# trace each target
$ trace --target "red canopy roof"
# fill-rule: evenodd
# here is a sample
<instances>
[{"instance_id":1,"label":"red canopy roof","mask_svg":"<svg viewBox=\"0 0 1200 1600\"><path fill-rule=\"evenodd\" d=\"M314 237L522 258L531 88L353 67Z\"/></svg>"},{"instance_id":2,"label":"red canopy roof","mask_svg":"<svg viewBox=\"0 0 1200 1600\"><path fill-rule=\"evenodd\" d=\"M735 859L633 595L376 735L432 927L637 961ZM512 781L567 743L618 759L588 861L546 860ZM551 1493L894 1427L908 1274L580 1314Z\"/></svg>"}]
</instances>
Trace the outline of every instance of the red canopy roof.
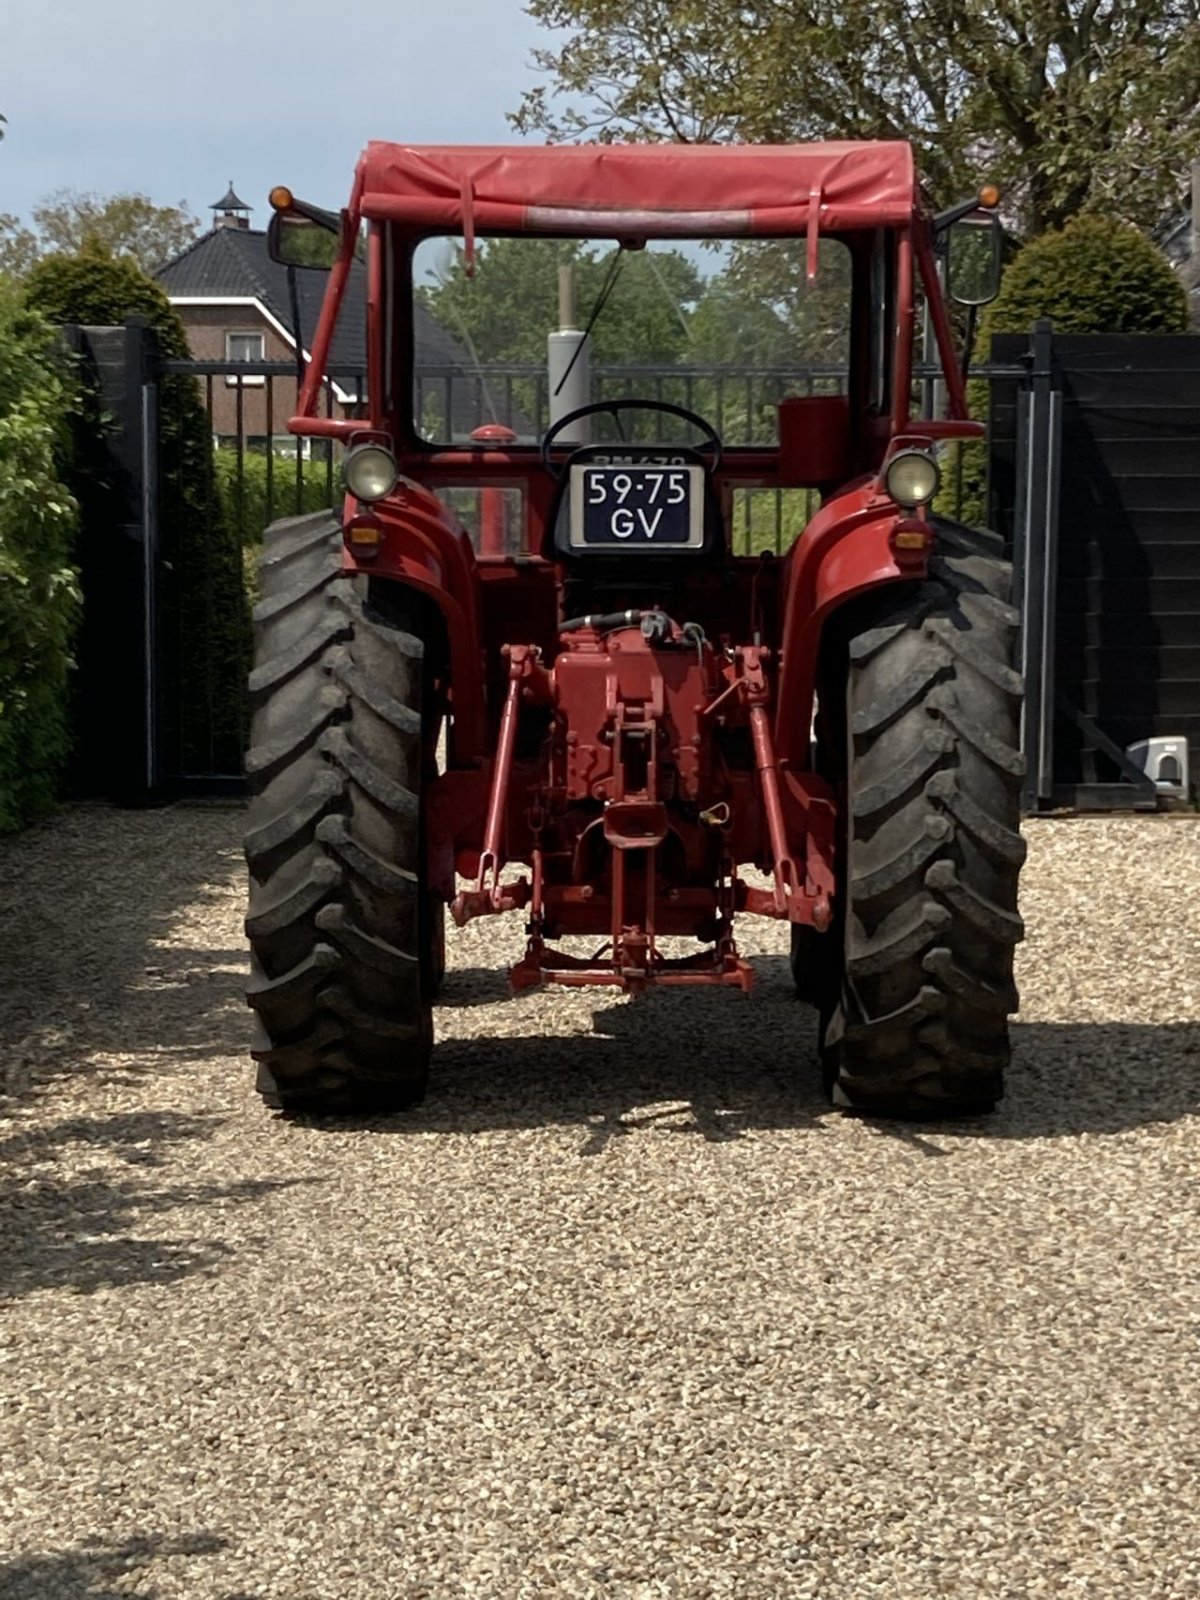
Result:
<instances>
[{"instance_id":1,"label":"red canopy roof","mask_svg":"<svg viewBox=\"0 0 1200 1600\"><path fill-rule=\"evenodd\" d=\"M457 231L528 231L586 236L694 236L805 231L814 199L819 206L818 227L829 231L907 222L918 202L912 148L904 142L847 142L800 145L613 145L411 146L372 142L360 160L355 197L365 216Z\"/></svg>"}]
</instances>

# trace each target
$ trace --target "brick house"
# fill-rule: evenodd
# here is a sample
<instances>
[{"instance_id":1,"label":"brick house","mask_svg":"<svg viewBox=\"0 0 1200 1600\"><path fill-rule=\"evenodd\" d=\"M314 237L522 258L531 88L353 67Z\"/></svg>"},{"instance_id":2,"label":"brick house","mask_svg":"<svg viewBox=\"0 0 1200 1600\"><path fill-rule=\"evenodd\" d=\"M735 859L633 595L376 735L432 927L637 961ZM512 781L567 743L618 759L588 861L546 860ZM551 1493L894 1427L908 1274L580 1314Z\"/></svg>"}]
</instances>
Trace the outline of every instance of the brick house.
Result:
<instances>
[{"instance_id":1,"label":"brick house","mask_svg":"<svg viewBox=\"0 0 1200 1600\"><path fill-rule=\"evenodd\" d=\"M288 271L269 257L266 232L250 227L250 208L238 198L231 183L225 196L211 207L214 227L157 270L155 275L182 319L192 355L197 360L228 363L296 360L296 345ZM287 420L295 411L297 384L291 376L236 375L232 372L202 381L217 443L234 444L240 432L246 446L265 450L269 438L274 450L294 453L298 442L287 433ZM335 374L327 384L324 404L333 416L354 416L365 387L365 265L354 262L328 363ZM463 349L418 305L414 307L417 367L452 368L467 376L471 363ZM295 273L302 348L308 354L324 294L326 273L303 269Z\"/></svg>"}]
</instances>

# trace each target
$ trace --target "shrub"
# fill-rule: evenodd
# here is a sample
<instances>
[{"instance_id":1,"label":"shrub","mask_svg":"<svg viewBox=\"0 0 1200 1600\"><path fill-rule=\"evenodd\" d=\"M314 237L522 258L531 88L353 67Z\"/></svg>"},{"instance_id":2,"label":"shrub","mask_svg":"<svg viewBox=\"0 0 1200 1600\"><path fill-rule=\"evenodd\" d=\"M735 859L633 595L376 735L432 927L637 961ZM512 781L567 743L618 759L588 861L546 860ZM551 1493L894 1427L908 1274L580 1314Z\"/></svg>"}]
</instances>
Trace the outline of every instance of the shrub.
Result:
<instances>
[{"instance_id":1,"label":"shrub","mask_svg":"<svg viewBox=\"0 0 1200 1600\"><path fill-rule=\"evenodd\" d=\"M1062 231L1045 234L1025 245L1005 272L999 295L981 318L975 358L987 360L993 334L1027 332L1039 318L1050 318L1056 333L1178 333L1187 331L1189 304L1181 283L1162 253L1132 224L1089 214L1070 221ZM980 525L985 521L986 449L981 443L962 447L962 520ZM987 383L976 379L968 388L972 416L987 417Z\"/></svg>"},{"instance_id":2,"label":"shrub","mask_svg":"<svg viewBox=\"0 0 1200 1600\"><path fill-rule=\"evenodd\" d=\"M244 740L244 683L249 661L249 624L238 535L223 512L213 468L210 426L194 378L166 374L159 384L159 512L163 577L160 612L166 649L165 740L180 771L238 771ZM185 359L189 353L182 323L160 287L129 260L113 258L90 246L77 256L48 256L34 266L24 284L28 303L52 322L114 326L135 315L144 317L154 331L163 357ZM100 431L98 400L93 392L81 443L91 454L77 487L83 503L83 540L111 504L112 487L94 445Z\"/></svg>"},{"instance_id":3,"label":"shrub","mask_svg":"<svg viewBox=\"0 0 1200 1600\"><path fill-rule=\"evenodd\" d=\"M340 471L323 460L300 461L298 475L296 459L247 451L242 456L240 474L237 451L223 446L215 451L214 466L218 490L226 520L237 532L243 550L256 550L267 525L275 519L317 511L341 502Z\"/></svg>"},{"instance_id":4,"label":"shrub","mask_svg":"<svg viewBox=\"0 0 1200 1600\"><path fill-rule=\"evenodd\" d=\"M52 808L69 746L67 704L71 644L78 616L78 593L72 555L77 523L77 507L64 482L68 414L76 399L67 357L49 324L21 308L14 289L0 286L0 832L10 832Z\"/></svg>"},{"instance_id":5,"label":"shrub","mask_svg":"<svg viewBox=\"0 0 1200 1600\"><path fill-rule=\"evenodd\" d=\"M214 470L223 511L229 526L235 529L241 542L245 593L251 604L257 599L259 579L259 551L264 530L275 519L324 509L341 500L340 476L335 466L331 482L328 462L316 460L301 461L298 478L296 459L245 451L239 468L237 451L226 446L215 450Z\"/></svg>"},{"instance_id":6,"label":"shrub","mask_svg":"<svg viewBox=\"0 0 1200 1600\"><path fill-rule=\"evenodd\" d=\"M1177 333L1187 331L1187 297L1174 271L1159 250L1131 224L1089 214L1071 221L1062 231L1046 234L1026 244L1005 274L999 295L982 318L981 336L987 341L993 333L1026 332L1038 318L1050 318L1058 333Z\"/></svg>"}]
</instances>

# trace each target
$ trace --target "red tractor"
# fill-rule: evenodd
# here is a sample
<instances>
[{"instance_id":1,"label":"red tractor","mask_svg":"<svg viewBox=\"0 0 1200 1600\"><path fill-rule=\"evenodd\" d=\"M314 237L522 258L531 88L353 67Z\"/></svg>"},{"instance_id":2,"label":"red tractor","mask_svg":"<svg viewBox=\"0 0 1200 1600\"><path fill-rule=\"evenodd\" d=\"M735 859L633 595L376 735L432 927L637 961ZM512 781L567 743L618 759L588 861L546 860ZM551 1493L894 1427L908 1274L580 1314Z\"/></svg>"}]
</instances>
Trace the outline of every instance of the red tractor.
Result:
<instances>
[{"instance_id":1,"label":"red tractor","mask_svg":"<svg viewBox=\"0 0 1200 1600\"><path fill-rule=\"evenodd\" d=\"M935 513L941 444L974 439L942 278L975 282L959 299L982 302L1000 258L994 192L931 216L905 143L738 146L413 147L372 143L361 158L347 209L329 214L276 189L270 242L276 261L332 269L291 432L343 448L343 509L274 523L265 536L256 624L248 861L258 1088L269 1104L297 1113L401 1109L423 1096L433 1044L431 1005L443 978L444 923L512 912L524 918L529 943L510 975L515 990L535 985L753 985L734 937L741 914L788 920L797 992L819 1009L825 1083L836 1105L874 1114L932 1116L990 1110L1003 1090L1018 913L1021 682L1010 663L1018 621L1000 541ZM431 260L465 273L496 239L572 241L613 263L567 369L585 356L623 262L665 245L709 277L724 263L769 260L771 315L785 340L790 292L820 312L844 295L844 315L827 340L842 377L832 388L744 408L724 436L702 407L665 400L649 378L559 414L547 430L525 419L478 429L421 390L415 326ZM326 366L351 270L365 275L368 376L361 416L322 416ZM949 418L914 418L914 330L919 282ZM804 490L815 508L786 550L755 551L753 519L735 526L735 507L794 504Z\"/></svg>"}]
</instances>

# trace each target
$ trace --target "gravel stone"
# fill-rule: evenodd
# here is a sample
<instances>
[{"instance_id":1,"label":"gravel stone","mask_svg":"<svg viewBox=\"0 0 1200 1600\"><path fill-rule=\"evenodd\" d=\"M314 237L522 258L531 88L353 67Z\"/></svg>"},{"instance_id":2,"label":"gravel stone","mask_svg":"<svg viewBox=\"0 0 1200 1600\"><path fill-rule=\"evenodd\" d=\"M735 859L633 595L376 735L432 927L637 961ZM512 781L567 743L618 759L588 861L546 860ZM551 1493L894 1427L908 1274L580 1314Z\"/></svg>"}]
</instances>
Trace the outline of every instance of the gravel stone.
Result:
<instances>
[{"instance_id":1,"label":"gravel stone","mask_svg":"<svg viewBox=\"0 0 1200 1600\"><path fill-rule=\"evenodd\" d=\"M626 1001L603 991L506 996L503 967L519 953L520 917L481 921L454 935L428 1104L403 1118L324 1125L275 1117L255 1097L248 1063L240 810L216 805L134 813L83 806L0 846L0 1147L0 1595L6 1600L449 1600L458 1596L892 1600L1200 1597L1200 818L1053 819L1031 822L1015 1062L1003 1108L982 1123L895 1127L829 1112L819 1093L811 1015L790 997L783 928L746 921L743 941L760 974L755 998L696 990Z\"/></svg>"}]
</instances>

